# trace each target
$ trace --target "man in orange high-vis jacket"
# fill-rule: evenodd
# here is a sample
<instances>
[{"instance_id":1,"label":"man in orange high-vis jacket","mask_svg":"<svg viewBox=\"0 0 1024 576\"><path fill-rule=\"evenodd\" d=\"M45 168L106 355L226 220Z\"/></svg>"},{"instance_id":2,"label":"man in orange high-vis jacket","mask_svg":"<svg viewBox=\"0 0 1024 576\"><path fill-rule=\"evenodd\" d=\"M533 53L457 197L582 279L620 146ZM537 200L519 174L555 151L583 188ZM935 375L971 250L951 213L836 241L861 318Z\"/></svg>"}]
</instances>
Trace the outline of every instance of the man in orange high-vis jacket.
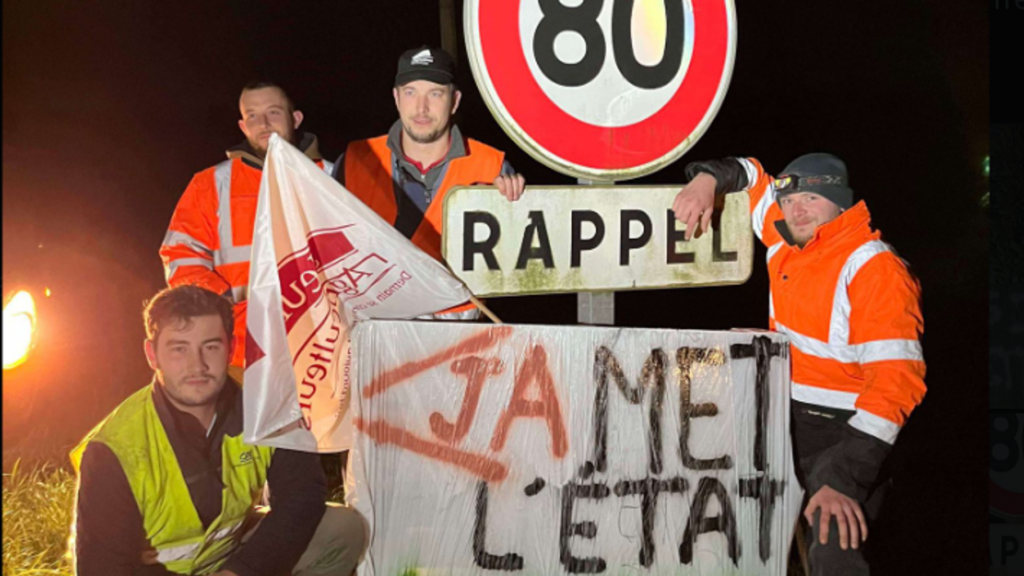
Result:
<instances>
[{"instance_id":1,"label":"man in orange high-vis jacket","mask_svg":"<svg viewBox=\"0 0 1024 576\"><path fill-rule=\"evenodd\" d=\"M247 299L251 249L258 193L266 151L271 133L277 133L304 152L329 174L334 165L321 159L316 138L313 134L296 132L304 118L281 87L269 82L256 82L246 86L241 93L239 104L241 115L238 125L246 138L244 142L227 150L228 159L195 175L182 196L172 217L160 251L168 284L172 287L187 284L197 285L227 297L234 303L235 323L234 335L237 343L231 362L234 377L240 381L244 358Z\"/></svg>"},{"instance_id":2,"label":"man in orange high-vis jacket","mask_svg":"<svg viewBox=\"0 0 1024 576\"><path fill-rule=\"evenodd\" d=\"M861 546L871 520L877 516L889 480L879 470L906 419L925 395L925 366L920 339L924 327L920 307L920 285L905 263L870 225L870 215L864 201L854 203L844 162L831 154L807 154L790 163L779 178L768 176L756 160L734 158L689 164L687 174L691 181L678 195L673 205L676 217L687 225L687 236L710 225L715 195L735 190L749 190L753 230L767 247L767 266L770 277L769 325L791 339L794 457L809 500L804 514L811 526L810 566L814 575L869 574Z\"/></svg>"},{"instance_id":3,"label":"man in orange high-vis jacket","mask_svg":"<svg viewBox=\"0 0 1024 576\"><path fill-rule=\"evenodd\" d=\"M525 183L523 176L515 173L500 151L475 140L465 138L452 120L462 96L455 83L455 67L451 56L442 50L424 46L405 52L399 59L393 94L400 118L392 126L388 134L366 140L352 142L335 163L334 177L356 196L426 253L441 261L442 206L445 194L454 186L480 184L495 185L503 196L514 202L522 195ZM433 317L443 319L474 319L480 313L471 303L444 311Z\"/></svg>"}]
</instances>

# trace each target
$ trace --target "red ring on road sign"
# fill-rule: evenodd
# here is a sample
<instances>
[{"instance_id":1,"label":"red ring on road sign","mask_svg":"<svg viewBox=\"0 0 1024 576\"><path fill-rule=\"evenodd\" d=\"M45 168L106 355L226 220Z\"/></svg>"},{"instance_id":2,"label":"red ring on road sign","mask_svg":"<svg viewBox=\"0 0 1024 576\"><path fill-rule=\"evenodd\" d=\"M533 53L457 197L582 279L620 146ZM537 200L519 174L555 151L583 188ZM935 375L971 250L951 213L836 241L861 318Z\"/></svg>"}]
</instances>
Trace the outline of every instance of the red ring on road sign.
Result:
<instances>
[{"instance_id":1,"label":"red ring on road sign","mask_svg":"<svg viewBox=\"0 0 1024 576\"><path fill-rule=\"evenodd\" d=\"M1024 514L1024 493L1013 492L1004 488L990 478L990 505L998 511L1005 513L1019 516Z\"/></svg>"},{"instance_id":2,"label":"red ring on road sign","mask_svg":"<svg viewBox=\"0 0 1024 576\"><path fill-rule=\"evenodd\" d=\"M519 22L519 1L479 1L479 34L482 54L495 92L515 123L541 147L566 161L593 169L610 170L638 167L662 158L689 138L711 108L726 70L725 64L729 49L729 20L725 2L718 0L693 0L694 30L693 53L686 76L670 101L652 116L635 124L617 127L601 127L578 120L556 106L543 91L532 74L523 53ZM543 137L550 134L562 136L570 133L573 137L544 141Z\"/></svg>"}]
</instances>

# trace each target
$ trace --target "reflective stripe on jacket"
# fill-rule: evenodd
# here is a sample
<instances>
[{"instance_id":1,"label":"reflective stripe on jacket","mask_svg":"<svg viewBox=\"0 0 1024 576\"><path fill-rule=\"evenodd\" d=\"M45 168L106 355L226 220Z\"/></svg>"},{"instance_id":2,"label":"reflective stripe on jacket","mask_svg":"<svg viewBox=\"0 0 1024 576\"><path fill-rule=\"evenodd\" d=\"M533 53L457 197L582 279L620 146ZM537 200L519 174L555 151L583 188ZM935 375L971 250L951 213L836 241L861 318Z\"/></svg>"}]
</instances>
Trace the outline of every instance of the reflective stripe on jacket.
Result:
<instances>
[{"instance_id":1,"label":"reflective stripe on jacket","mask_svg":"<svg viewBox=\"0 0 1024 576\"><path fill-rule=\"evenodd\" d=\"M366 140L351 142L344 156L345 187L390 224L396 223L398 205L395 195L405 193L396 189L393 177L394 163L386 135ZM505 154L477 141L466 138L467 155L450 160L444 177L424 214L423 220L416 229L410 240L419 248L436 259L441 260L441 247L442 211L445 194L453 187L483 183L491 184L501 172ZM472 303L445 310L444 315L459 314L476 310Z\"/></svg>"},{"instance_id":2,"label":"reflective stripe on jacket","mask_svg":"<svg viewBox=\"0 0 1024 576\"><path fill-rule=\"evenodd\" d=\"M911 411L920 403L925 393L925 366L920 339L923 329L919 283L892 248L881 240L881 233L871 230L869 212L863 200L816 230L814 236L802 249L784 239L785 226L771 178L755 159L738 159L746 171L754 232L768 248L767 257L771 289L769 303L770 327L791 337L793 400L857 412L849 421L850 426L892 445Z\"/></svg>"},{"instance_id":3,"label":"reflective stripe on jacket","mask_svg":"<svg viewBox=\"0 0 1024 576\"><path fill-rule=\"evenodd\" d=\"M230 297L235 304L235 347L231 365L242 366L244 361L246 305L252 241L258 192L262 173L259 160L247 154L228 153L232 157L195 175L179 201L160 249L168 286L193 284ZM320 167L330 174L334 164L318 158L313 158ZM315 141L306 152L317 154Z\"/></svg>"},{"instance_id":4,"label":"reflective stripe on jacket","mask_svg":"<svg viewBox=\"0 0 1024 576\"><path fill-rule=\"evenodd\" d=\"M262 495L274 449L247 445L242 440L242 435L224 437L221 449L224 464L222 474L223 491L221 513L208 527L204 528L192 500L185 479L154 403L152 386L147 386L127 399L89 434L70 455L77 473L86 447L94 441L108 447L120 463L142 516L146 539L157 552L159 562L172 572L183 574L208 574L214 572L239 545L245 527Z\"/></svg>"}]
</instances>

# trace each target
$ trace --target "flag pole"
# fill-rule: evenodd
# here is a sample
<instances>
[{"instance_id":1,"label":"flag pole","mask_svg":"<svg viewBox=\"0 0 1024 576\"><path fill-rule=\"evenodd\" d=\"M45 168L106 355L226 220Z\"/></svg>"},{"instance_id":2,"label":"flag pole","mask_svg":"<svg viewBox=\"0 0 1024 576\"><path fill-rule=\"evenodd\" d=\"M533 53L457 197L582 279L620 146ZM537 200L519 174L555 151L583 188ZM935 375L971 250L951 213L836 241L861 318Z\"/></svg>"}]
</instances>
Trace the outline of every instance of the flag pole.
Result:
<instances>
[{"instance_id":1,"label":"flag pole","mask_svg":"<svg viewBox=\"0 0 1024 576\"><path fill-rule=\"evenodd\" d=\"M503 324L501 320L494 314L478 299L474 295L470 294L470 301L477 307L491 320L496 324Z\"/></svg>"},{"instance_id":2,"label":"flag pole","mask_svg":"<svg viewBox=\"0 0 1024 576\"><path fill-rule=\"evenodd\" d=\"M478 308L495 324L503 324L503 322L492 312L471 292L469 288L453 271L447 261L442 260L441 262L452 276L460 281L469 293L469 301Z\"/></svg>"}]
</instances>

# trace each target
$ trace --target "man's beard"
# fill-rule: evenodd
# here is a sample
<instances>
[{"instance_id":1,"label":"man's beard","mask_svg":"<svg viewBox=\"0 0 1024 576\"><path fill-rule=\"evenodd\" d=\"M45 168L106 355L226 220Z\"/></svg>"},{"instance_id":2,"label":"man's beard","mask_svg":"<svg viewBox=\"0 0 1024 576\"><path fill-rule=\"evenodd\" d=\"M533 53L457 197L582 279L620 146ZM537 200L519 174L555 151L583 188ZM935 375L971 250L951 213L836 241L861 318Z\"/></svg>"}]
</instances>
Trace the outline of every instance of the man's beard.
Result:
<instances>
[{"instance_id":1,"label":"man's beard","mask_svg":"<svg viewBox=\"0 0 1024 576\"><path fill-rule=\"evenodd\" d=\"M790 235L796 245L802 248L813 238L814 232L816 228L807 233L802 236L798 236L794 231L787 223L787 227L790 233Z\"/></svg>"},{"instance_id":2,"label":"man's beard","mask_svg":"<svg viewBox=\"0 0 1024 576\"><path fill-rule=\"evenodd\" d=\"M251 148L260 159L265 159L268 151L266 147L262 146L257 138L247 138L249 144ZM295 138L295 132L289 135L278 133L278 135L285 139L294 146L298 145Z\"/></svg>"},{"instance_id":3,"label":"man's beard","mask_svg":"<svg viewBox=\"0 0 1024 576\"><path fill-rule=\"evenodd\" d=\"M212 376L208 377L210 384L207 394L200 396L189 396L184 393L190 389L191 385L184 382L188 377L182 377L172 385L168 386L164 376L160 375L158 378L163 386L164 392L172 399L182 406L200 406L208 404L213 400L218 397L226 381L226 374L223 381L218 384L218 379Z\"/></svg>"},{"instance_id":4,"label":"man's beard","mask_svg":"<svg viewBox=\"0 0 1024 576\"><path fill-rule=\"evenodd\" d=\"M267 149L259 144L259 141L256 139L249 139L248 142L251 148L258 158L265 159L267 153Z\"/></svg>"},{"instance_id":5,"label":"man's beard","mask_svg":"<svg viewBox=\"0 0 1024 576\"><path fill-rule=\"evenodd\" d=\"M416 134L408 124L403 123L403 127L406 134L415 142L421 144L430 144L437 141L447 132L448 126L444 125L425 135Z\"/></svg>"}]
</instances>

